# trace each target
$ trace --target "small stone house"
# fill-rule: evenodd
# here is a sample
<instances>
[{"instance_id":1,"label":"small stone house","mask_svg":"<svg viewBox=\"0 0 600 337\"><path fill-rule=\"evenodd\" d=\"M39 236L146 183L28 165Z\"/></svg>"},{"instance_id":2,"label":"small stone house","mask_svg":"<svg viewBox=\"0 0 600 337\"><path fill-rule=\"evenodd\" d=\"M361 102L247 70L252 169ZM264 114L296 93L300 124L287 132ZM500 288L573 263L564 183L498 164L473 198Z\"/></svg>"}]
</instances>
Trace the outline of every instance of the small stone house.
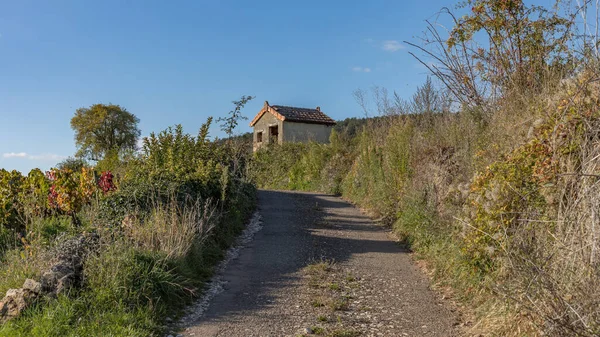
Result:
<instances>
[{"instance_id":1,"label":"small stone house","mask_svg":"<svg viewBox=\"0 0 600 337\"><path fill-rule=\"evenodd\" d=\"M264 106L254 118L249 125L254 128L253 137L253 150L255 151L264 146L271 143L276 143L281 144L285 142L303 142L314 141L320 143L328 143L331 131L336 122L321 111L319 106L314 109L275 105L269 105L268 101L265 101Z\"/></svg>"}]
</instances>

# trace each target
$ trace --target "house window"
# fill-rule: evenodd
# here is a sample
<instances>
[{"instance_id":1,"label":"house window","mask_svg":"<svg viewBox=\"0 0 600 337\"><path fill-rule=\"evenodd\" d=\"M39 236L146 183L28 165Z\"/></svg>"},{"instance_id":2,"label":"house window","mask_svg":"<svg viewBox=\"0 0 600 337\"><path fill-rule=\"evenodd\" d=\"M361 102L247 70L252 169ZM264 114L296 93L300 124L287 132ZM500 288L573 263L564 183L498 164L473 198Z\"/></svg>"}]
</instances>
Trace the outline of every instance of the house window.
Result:
<instances>
[{"instance_id":1,"label":"house window","mask_svg":"<svg viewBox=\"0 0 600 337\"><path fill-rule=\"evenodd\" d=\"M257 132L256 141L258 143L262 143L263 139L262 141L262 132Z\"/></svg>"}]
</instances>

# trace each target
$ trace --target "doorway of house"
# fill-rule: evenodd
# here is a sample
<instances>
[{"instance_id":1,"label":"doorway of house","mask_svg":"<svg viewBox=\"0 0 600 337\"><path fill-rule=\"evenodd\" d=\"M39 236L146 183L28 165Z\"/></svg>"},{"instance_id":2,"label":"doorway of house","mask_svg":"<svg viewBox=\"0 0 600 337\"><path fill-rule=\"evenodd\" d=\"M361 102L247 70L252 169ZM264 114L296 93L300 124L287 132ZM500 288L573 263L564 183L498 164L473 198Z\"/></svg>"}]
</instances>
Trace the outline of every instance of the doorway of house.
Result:
<instances>
[{"instance_id":1,"label":"doorway of house","mask_svg":"<svg viewBox=\"0 0 600 337\"><path fill-rule=\"evenodd\" d=\"M278 141L278 126L276 125L274 126L270 126L269 129L269 141L272 143L277 143Z\"/></svg>"}]
</instances>

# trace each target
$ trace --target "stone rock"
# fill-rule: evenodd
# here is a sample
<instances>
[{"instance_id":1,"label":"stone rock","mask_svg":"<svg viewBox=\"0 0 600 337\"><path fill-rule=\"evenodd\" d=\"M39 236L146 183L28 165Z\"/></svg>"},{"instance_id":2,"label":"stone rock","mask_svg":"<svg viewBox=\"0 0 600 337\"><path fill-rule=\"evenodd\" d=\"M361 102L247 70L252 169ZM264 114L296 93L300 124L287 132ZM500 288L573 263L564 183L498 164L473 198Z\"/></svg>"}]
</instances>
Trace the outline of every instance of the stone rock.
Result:
<instances>
[{"instance_id":1,"label":"stone rock","mask_svg":"<svg viewBox=\"0 0 600 337\"><path fill-rule=\"evenodd\" d=\"M55 296L66 291L72 287L79 286L82 280L83 272L83 265L86 257L97 248L99 239L98 234L82 234L78 236L64 241L58 244L55 252L55 256L51 269L43 273L40 282L28 278L20 289L8 289L5 297L0 302L0 324L18 316L24 310L36 301L42 294L46 295Z\"/></svg>"},{"instance_id":2,"label":"stone rock","mask_svg":"<svg viewBox=\"0 0 600 337\"><path fill-rule=\"evenodd\" d=\"M18 316L21 312L34 303L41 293L41 284L35 280L27 279L24 283L23 287L19 289L9 289L6 294L6 295L0 302L0 323L3 323Z\"/></svg>"},{"instance_id":3,"label":"stone rock","mask_svg":"<svg viewBox=\"0 0 600 337\"><path fill-rule=\"evenodd\" d=\"M42 288L43 292L51 296L55 296L67 291L72 287L76 287L80 285L83 273L83 264L88 254L96 248L99 237L95 234L83 234L65 241L59 244L56 249L56 256L55 261L50 270L43 273L41 280Z\"/></svg>"},{"instance_id":4,"label":"stone rock","mask_svg":"<svg viewBox=\"0 0 600 337\"><path fill-rule=\"evenodd\" d=\"M44 272L41 278L42 288L44 292L49 294L56 295L61 293L66 290L74 284L74 281L77 276L75 270L65 261L59 261L48 271Z\"/></svg>"},{"instance_id":5,"label":"stone rock","mask_svg":"<svg viewBox=\"0 0 600 337\"><path fill-rule=\"evenodd\" d=\"M80 282L80 280L75 278L75 274L68 274L59 279L56 286L56 294L60 294L63 293L73 287L78 283Z\"/></svg>"},{"instance_id":6,"label":"stone rock","mask_svg":"<svg viewBox=\"0 0 600 337\"><path fill-rule=\"evenodd\" d=\"M23 289L35 294L40 294L42 289L41 284L41 283L31 279L26 279L22 287Z\"/></svg>"},{"instance_id":7,"label":"stone rock","mask_svg":"<svg viewBox=\"0 0 600 337\"><path fill-rule=\"evenodd\" d=\"M98 234L82 234L73 238L64 241L58 244L56 250L56 257L50 269L42 274L41 283L31 279L26 279L22 287L18 289L9 289L4 297L0 302L0 324L5 322L18 316L33 303L43 294L54 296L64 292L73 287L78 286L81 282L83 274L83 264L87 255L95 249L99 240Z\"/></svg>"}]
</instances>

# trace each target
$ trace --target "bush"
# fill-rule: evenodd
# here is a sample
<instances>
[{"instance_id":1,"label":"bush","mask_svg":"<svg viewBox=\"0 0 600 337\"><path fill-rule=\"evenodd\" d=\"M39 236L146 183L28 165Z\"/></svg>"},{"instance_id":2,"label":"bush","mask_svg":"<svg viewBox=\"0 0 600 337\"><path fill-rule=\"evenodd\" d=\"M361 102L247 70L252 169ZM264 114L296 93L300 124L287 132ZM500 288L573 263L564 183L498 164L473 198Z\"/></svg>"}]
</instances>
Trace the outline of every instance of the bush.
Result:
<instances>
[{"instance_id":1,"label":"bush","mask_svg":"<svg viewBox=\"0 0 600 337\"><path fill-rule=\"evenodd\" d=\"M350 144L341 138L334 129L331 135L331 146L312 142L308 143L285 143L280 145L276 144L260 151L256 152L252 158L249 169L251 178L259 187L275 189L312 190L317 190L340 195L342 182L345 173L351 164L353 155Z\"/></svg>"},{"instance_id":2,"label":"bush","mask_svg":"<svg viewBox=\"0 0 600 337\"><path fill-rule=\"evenodd\" d=\"M21 230L24 226L22 205L19 202L19 195L21 192L24 179L20 173L20 172L14 170L10 172L0 168L0 223L4 228L16 230Z\"/></svg>"}]
</instances>

